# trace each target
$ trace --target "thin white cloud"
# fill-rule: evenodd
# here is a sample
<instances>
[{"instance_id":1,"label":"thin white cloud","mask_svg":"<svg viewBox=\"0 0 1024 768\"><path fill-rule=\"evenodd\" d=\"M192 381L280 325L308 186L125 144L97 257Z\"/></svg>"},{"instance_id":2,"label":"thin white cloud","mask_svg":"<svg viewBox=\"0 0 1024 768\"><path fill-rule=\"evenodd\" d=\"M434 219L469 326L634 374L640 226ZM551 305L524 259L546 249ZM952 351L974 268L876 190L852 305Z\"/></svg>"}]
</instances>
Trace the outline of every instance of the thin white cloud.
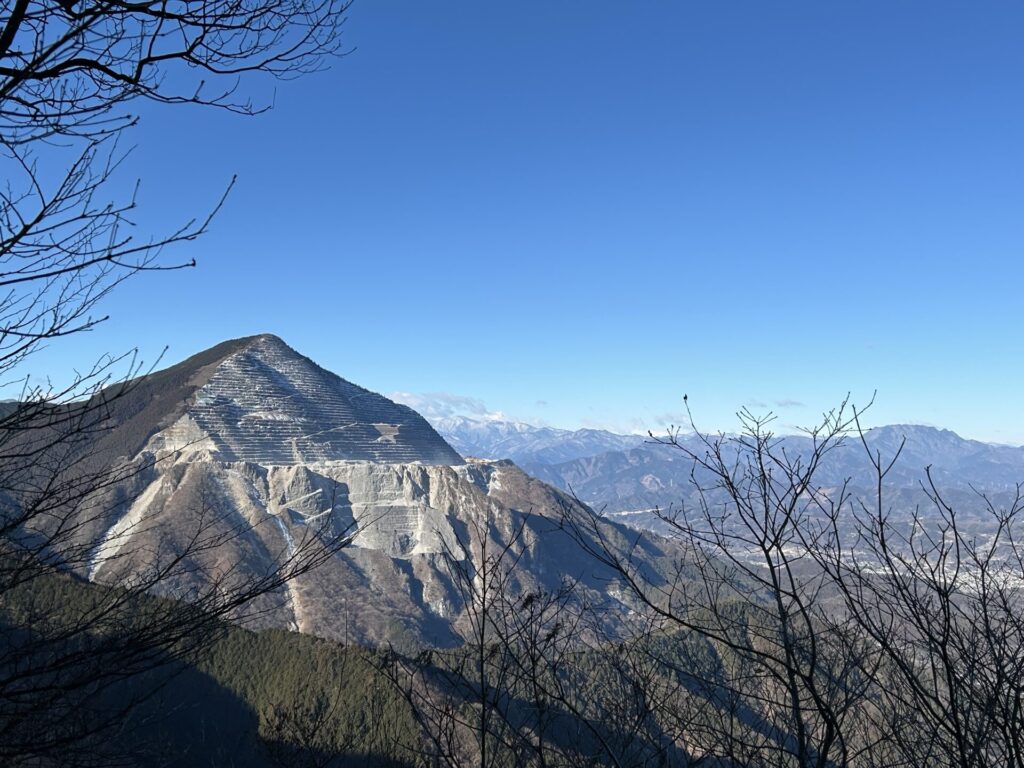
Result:
<instances>
[{"instance_id":1,"label":"thin white cloud","mask_svg":"<svg viewBox=\"0 0 1024 768\"><path fill-rule=\"evenodd\" d=\"M490 411L484 402L477 398L445 392L436 392L416 393L399 391L387 394L390 399L409 406L429 420L434 420L458 416L462 416L486 420L509 420L502 411Z\"/></svg>"},{"instance_id":2,"label":"thin white cloud","mask_svg":"<svg viewBox=\"0 0 1024 768\"><path fill-rule=\"evenodd\" d=\"M773 399L770 403L762 400L754 399L748 401L743 405L747 408L759 411L764 410L768 410L771 408L783 409L790 408L805 408L806 404L798 400L790 398L782 398L778 399Z\"/></svg>"},{"instance_id":3,"label":"thin white cloud","mask_svg":"<svg viewBox=\"0 0 1024 768\"><path fill-rule=\"evenodd\" d=\"M782 408L802 408L806 407L805 403L794 399L781 399L773 401L775 407Z\"/></svg>"}]
</instances>

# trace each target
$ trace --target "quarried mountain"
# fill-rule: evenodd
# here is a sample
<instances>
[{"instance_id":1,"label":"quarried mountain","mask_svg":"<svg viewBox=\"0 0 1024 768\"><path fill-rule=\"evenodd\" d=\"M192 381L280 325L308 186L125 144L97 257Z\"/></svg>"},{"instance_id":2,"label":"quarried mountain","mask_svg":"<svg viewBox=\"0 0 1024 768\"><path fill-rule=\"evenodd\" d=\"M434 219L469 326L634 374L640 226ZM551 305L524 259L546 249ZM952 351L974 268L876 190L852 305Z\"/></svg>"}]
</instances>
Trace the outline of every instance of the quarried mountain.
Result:
<instances>
[{"instance_id":1,"label":"quarried mountain","mask_svg":"<svg viewBox=\"0 0 1024 768\"><path fill-rule=\"evenodd\" d=\"M174 576L161 582L162 593L187 596L201 591L212 580L258 578L301 547L320 547L344 537L349 544L260 604L256 625L287 627L322 636L364 642L444 646L458 643L466 628L465 597L456 574L473 574L486 553L509 547L518 564L514 589L520 591L557 590L564 581L578 582L581 596L607 604L610 627L629 611L605 574L560 527L564 516L586 511L566 494L532 478L508 461L466 461L416 412L330 374L271 335L228 342L134 384L112 401L111 428L89 446L91 461L128 462L123 479L98 493L88 506L90 515L77 529L92 553L82 575L101 583L116 583L181 558ZM610 523L601 536L626 548L636 536ZM653 562L664 555L652 538L638 549ZM200 528L217 546L190 549Z\"/></svg>"}]
</instances>

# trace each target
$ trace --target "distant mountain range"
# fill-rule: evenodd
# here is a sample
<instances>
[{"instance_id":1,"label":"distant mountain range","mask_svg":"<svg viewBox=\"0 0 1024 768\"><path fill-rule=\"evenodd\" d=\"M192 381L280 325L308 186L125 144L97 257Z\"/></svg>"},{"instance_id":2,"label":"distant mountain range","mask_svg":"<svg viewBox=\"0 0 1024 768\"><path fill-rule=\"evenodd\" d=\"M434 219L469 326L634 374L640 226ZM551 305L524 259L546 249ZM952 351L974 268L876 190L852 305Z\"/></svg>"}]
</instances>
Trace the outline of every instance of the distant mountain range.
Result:
<instances>
[{"instance_id":1,"label":"distant mountain range","mask_svg":"<svg viewBox=\"0 0 1024 768\"><path fill-rule=\"evenodd\" d=\"M608 515L636 523L650 522L649 516L633 515L658 507L666 510L692 498L690 479L691 462L681 450L634 435L621 435L599 430L561 430L518 423L462 418L435 421L438 431L462 453L489 459L510 458L533 476L577 496L581 500ZM920 502L920 487L928 465L940 489L967 506L978 502L975 490L1007 497L1024 478L1024 447L992 444L963 438L948 430L916 425L892 425L873 428L865 434L869 449L890 457L906 441L896 467L886 480L893 493L901 493L908 504ZM822 466L816 478L824 485L836 485L850 478L855 487L869 482L866 455L859 439L848 439ZM788 451L806 451L810 442L803 436L780 437ZM700 449L694 437L680 436L680 440L695 450Z\"/></svg>"}]
</instances>

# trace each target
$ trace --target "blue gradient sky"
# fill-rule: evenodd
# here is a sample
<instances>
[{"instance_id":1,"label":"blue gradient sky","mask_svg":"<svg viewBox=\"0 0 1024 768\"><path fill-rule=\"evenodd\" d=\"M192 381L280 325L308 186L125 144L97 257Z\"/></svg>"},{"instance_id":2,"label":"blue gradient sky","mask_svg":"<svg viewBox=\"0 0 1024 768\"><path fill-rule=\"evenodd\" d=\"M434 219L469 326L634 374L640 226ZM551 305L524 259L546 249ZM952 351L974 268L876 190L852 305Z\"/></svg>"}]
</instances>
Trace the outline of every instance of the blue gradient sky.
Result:
<instances>
[{"instance_id":1,"label":"blue gradient sky","mask_svg":"<svg viewBox=\"0 0 1024 768\"><path fill-rule=\"evenodd\" d=\"M378 391L466 395L517 418L561 426L658 427L678 414L685 391L703 427L732 428L734 410L747 403L777 407L783 425L809 422L849 392L861 403L879 390L871 423L920 422L999 442L1024 442L1021 402L1024 205L1024 5L1006 2L602 2L591 0L506 3L356 0L345 33L353 52L325 73L277 86L274 111L254 119L193 109L146 109L129 169L143 180L140 230L202 213L236 171L240 181L209 236L177 253L199 261L198 270L140 277L108 300L112 321L86 338L53 347L35 362L41 374L84 364L98 352L138 346L150 360L167 344L170 363L228 337L270 331L346 378Z\"/></svg>"}]
</instances>

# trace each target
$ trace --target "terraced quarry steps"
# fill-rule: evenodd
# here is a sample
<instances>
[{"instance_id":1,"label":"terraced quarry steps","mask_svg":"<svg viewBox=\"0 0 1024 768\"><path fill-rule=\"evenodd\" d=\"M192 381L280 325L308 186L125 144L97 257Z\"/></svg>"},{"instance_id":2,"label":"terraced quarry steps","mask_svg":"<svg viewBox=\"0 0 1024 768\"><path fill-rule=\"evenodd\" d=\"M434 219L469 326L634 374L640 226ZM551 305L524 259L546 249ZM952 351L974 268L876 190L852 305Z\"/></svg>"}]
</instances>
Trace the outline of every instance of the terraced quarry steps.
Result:
<instances>
[{"instance_id":1,"label":"terraced quarry steps","mask_svg":"<svg viewBox=\"0 0 1024 768\"><path fill-rule=\"evenodd\" d=\"M223 360L196 396L180 422L161 435L162 443L150 447L175 450L203 442L223 460L252 462L264 465L306 464L321 461L344 460L383 463L463 464L463 459L413 410L355 385L323 369L290 348L276 336L257 336Z\"/></svg>"}]
</instances>

